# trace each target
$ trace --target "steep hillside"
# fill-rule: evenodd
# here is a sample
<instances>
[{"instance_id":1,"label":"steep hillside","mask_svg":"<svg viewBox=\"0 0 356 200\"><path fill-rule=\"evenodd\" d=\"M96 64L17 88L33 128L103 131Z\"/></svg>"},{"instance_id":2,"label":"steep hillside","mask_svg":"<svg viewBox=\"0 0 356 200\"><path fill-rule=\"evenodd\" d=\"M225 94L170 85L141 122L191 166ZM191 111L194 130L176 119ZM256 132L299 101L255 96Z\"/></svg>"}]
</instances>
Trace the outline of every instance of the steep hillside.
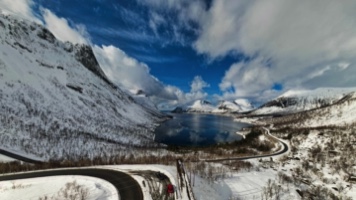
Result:
<instances>
[{"instance_id":1,"label":"steep hillside","mask_svg":"<svg viewBox=\"0 0 356 200\"><path fill-rule=\"evenodd\" d=\"M296 113L287 114L282 116L270 118L260 119L260 122L267 124L273 124L275 128L306 128L329 127L341 127L354 126L356 123L356 92L351 92L339 100L330 105L310 110L300 112Z\"/></svg>"},{"instance_id":2,"label":"steep hillside","mask_svg":"<svg viewBox=\"0 0 356 200\"><path fill-rule=\"evenodd\" d=\"M237 99L233 102L238 105L239 105L240 108L242 112L250 111L250 110L254 109L254 106L252 105L251 104L247 99Z\"/></svg>"},{"instance_id":3,"label":"steep hillside","mask_svg":"<svg viewBox=\"0 0 356 200\"><path fill-rule=\"evenodd\" d=\"M251 104L245 99L238 99L234 101L229 101L225 100L221 101L216 105L214 105L209 102L205 100L196 100L192 105L188 105L186 109L178 107L172 112L177 112L177 110L180 112L184 112L184 111L188 112L205 113L216 113L220 114L225 113L238 113L248 111L252 109L253 108Z\"/></svg>"},{"instance_id":4,"label":"steep hillside","mask_svg":"<svg viewBox=\"0 0 356 200\"><path fill-rule=\"evenodd\" d=\"M253 109L253 107L249 102L248 100L244 99L238 99L232 102L230 101L222 101L218 104L216 109L213 110L214 113L223 113L227 112L228 113L232 113L245 112Z\"/></svg>"},{"instance_id":5,"label":"steep hillside","mask_svg":"<svg viewBox=\"0 0 356 200\"><path fill-rule=\"evenodd\" d=\"M216 106L218 107L214 109L213 112L218 113L232 112L236 112L241 111L241 107L235 103L234 102L226 101L222 101Z\"/></svg>"},{"instance_id":6,"label":"steep hillside","mask_svg":"<svg viewBox=\"0 0 356 200\"><path fill-rule=\"evenodd\" d=\"M188 106L187 111L188 112L207 113L208 113L212 112L215 108L211 103L205 100L197 100L190 106Z\"/></svg>"},{"instance_id":7,"label":"steep hillside","mask_svg":"<svg viewBox=\"0 0 356 200\"><path fill-rule=\"evenodd\" d=\"M134 99L115 86L108 80L98 64L90 47L83 45L75 45L58 41L49 31L40 25L10 16L0 15L0 128L0 147L25 154L28 154L46 159L53 158L77 158L81 156L94 157L105 152L114 152L125 146L148 144L153 136L151 132L159 116L156 112L149 111L136 103Z\"/></svg>"},{"instance_id":8,"label":"steep hillside","mask_svg":"<svg viewBox=\"0 0 356 200\"><path fill-rule=\"evenodd\" d=\"M356 88L320 88L313 90L295 90L287 92L275 99L266 103L257 109L250 113L253 114L261 115L268 114L279 114L294 113L314 109L323 107L331 105L344 97L350 93L356 91Z\"/></svg>"}]
</instances>

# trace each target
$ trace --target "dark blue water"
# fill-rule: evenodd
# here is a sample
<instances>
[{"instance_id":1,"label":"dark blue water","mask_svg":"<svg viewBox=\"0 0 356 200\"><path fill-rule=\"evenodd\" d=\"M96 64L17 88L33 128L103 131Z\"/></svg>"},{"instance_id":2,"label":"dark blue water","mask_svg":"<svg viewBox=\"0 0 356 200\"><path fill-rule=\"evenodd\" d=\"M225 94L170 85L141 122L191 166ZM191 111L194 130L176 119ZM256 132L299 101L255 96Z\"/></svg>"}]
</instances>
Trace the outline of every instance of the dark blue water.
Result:
<instances>
[{"instance_id":1,"label":"dark blue water","mask_svg":"<svg viewBox=\"0 0 356 200\"><path fill-rule=\"evenodd\" d=\"M203 146L234 141L241 140L241 136L236 134L236 131L238 131L245 127L249 127L249 124L240 123L233 121L232 117L214 115L194 114L173 114L173 119L166 121L156 128L155 133L156 134L155 141L169 145L186 146Z\"/></svg>"}]
</instances>

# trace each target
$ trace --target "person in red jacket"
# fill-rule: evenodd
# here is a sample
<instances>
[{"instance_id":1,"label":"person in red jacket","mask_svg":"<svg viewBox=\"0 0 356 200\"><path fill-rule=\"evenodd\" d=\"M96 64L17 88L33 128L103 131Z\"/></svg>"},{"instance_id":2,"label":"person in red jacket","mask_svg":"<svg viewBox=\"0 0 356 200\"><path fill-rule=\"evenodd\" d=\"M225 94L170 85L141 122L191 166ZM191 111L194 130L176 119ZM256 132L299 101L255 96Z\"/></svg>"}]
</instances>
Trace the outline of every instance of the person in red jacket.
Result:
<instances>
[{"instance_id":1,"label":"person in red jacket","mask_svg":"<svg viewBox=\"0 0 356 200\"><path fill-rule=\"evenodd\" d=\"M170 194L174 193L174 186L172 184L168 184L167 187L167 193Z\"/></svg>"}]
</instances>

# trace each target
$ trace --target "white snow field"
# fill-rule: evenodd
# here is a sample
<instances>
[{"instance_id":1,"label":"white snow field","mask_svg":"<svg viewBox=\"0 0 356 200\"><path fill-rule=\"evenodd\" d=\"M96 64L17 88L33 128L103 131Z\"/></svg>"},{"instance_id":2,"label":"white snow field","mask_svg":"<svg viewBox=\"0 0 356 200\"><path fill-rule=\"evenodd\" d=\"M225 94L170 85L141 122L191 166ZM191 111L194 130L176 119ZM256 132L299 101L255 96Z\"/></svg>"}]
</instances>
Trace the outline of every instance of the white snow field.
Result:
<instances>
[{"instance_id":1,"label":"white snow field","mask_svg":"<svg viewBox=\"0 0 356 200\"><path fill-rule=\"evenodd\" d=\"M88 200L95 200L99 199L106 200L118 200L117 190L112 184L104 180L96 178L85 176L55 176L51 177L37 178L25 179L21 179L13 181L6 181L0 182L0 194L1 200L34 200L45 199L46 196L49 199L67 199L69 198L64 198L66 185L70 185L70 184L78 186L86 192L85 199ZM67 190L67 194L76 194L72 189Z\"/></svg>"},{"instance_id":2,"label":"white snow field","mask_svg":"<svg viewBox=\"0 0 356 200\"><path fill-rule=\"evenodd\" d=\"M14 161L16 161L16 159L11 158L0 154L0 163L3 162L4 163Z\"/></svg>"},{"instance_id":3,"label":"white snow field","mask_svg":"<svg viewBox=\"0 0 356 200\"><path fill-rule=\"evenodd\" d=\"M11 200L15 199L22 200L37 200L41 197L55 197L60 195L60 190L64 187L66 183L71 183L75 180L79 186L80 185L89 190L89 194L88 200L94 199L107 200L113 200L118 199L117 191L115 187L108 182L101 179L85 176L54 176L50 177L27 179L21 179L14 181L4 181L0 182L0 194L1 200ZM156 165L111 165L107 166L102 166L88 167L91 168L95 168L116 170L130 174L140 185L143 192L144 198L146 200L152 200L152 198L148 187L143 185L142 181L146 179L141 176L129 173L135 171L145 171L149 170L163 173L168 177L173 185L177 187L177 179L176 168L172 166ZM188 199L187 193L184 190L179 193L179 199L183 200ZM16 188L12 189L15 184ZM49 181L50 183L50 189L49 186Z\"/></svg>"},{"instance_id":4,"label":"white snow field","mask_svg":"<svg viewBox=\"0 0 356 200\"><path fill-rule=\"evenodd\" d=\"M207 113L212 112L215 108L210 102L203 100L196 100L193 104L187 107L187 111L190 112Z\"/></svg>"},{"instance_id":5,"label":"white snow field","mask_svg":"<svg viewBox=\"0 0 356 200\"><path fill-rule=\"evenodd\" d=\"M221 101L216 105L210 103L210 102L203 100L198 100L194 101L191 105L187 105L185 110L188 112L205 113L209 113L220 114L236 112L245 112L253 109L253 107L247 99L236 99L235 101L231 101L225 100Z\"/></svg>"},{"instance_id":6,"label":"white snow field","mask_svg":"<svg viewBox=\"0 0 356 200\"><path fill-rule=\"evenodd\" d=\"M26 179L22 179L14 181L8 181L0 182L0 192L1 200L11 200L15 199L22 200L36 200L42 197L57 197L61 195L61 189L65 188L66 183L72 183L75 181L84 188L88 189L89 193L88 200L96 199L105 200L113 200L117 199L117 192L114 186L103 180L96 178L84 176L55 176L50 177ZM272 170L262 170L260 171L246 171L238 173L233 173L230 177L210 183L206 180L196 177L193 183L193 191L197 200L227 200L231 198L244 197L241 199L259 199L263 188L269 179L274 180L277 173ZM174 186L177 186L177 174L175 166L155 165L114 165L110 166L97 166L94 168L101 168L122 171L130 174L133 171L145 171L147 170L160 172L166 175ZM153 200L149 192L148 187L141 184L144 178L138 175L131 175L140 185L144 195L144 200ZM186 190L179 192L177 200L189 200Z\"/></svg>"}]
</instances>

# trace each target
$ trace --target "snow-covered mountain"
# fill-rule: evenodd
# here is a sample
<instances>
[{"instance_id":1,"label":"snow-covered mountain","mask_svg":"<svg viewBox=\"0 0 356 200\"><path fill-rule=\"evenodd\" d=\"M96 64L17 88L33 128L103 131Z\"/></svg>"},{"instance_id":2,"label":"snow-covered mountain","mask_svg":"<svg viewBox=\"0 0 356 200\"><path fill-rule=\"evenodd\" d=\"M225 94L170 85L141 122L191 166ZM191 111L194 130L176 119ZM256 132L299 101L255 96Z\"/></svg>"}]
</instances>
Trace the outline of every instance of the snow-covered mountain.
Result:
<instances>
[{"instance_id":1,"label":"snow-covered mountain","mask_svg":"<svg viewBox=\"0 0 356 200\"><path fill-rule=\"evenodd\" d=\"M100 155L104 151L114 151L115 146L126 145L138 145L151 142L153 135L150 131L161 116L150 107L140 105L130 96L112 84L107 78L101 69L90 47L85 45L75 45L58 41L47 29L40 25L12 16L7 16L0 14L0 132L0 147L44 158L54 158L73 157L85 155L89 157Z\"/></svg>"},{"instance_id":2,"label":"snow-covered mountain","mask_svg":"<svg viewBox=\"0 0 356 200\"><path fill-rule=\"evenodd\" d=\"M161 114L158 109L156 105L153 102L146 94L144 91L140 90L139 91L132 93L132 91L131 90L131 95L134 99L136 103L140 104L143 107L147 109L145 110L152 112L152 114L156 115L160 115Z\"/></svg>"},{"instance_id":3,"label":"snow-covered mountain","mask_svg":"<svg viewBox=\"0 0 356 200\"><path fill-rule=\"evenodd\" d=\"M245 99L238 99L234 101L229 101L225 100L221 101L216 105L214 105L208 101L204 100L197 100L195 101L190 105L183 107L178 107L171 112L178 112L176 113L185 112L189 112L194 113L192 112L201 113L214 113L218 114L227 113L236 113L245 112L253 109L253 106Z\"/></svg>"},{"instance_id":4,"label":"snow-covered mountain","mask_svg":"<svg viewBox=\"0 0 356 200\"><path fill-rule=\"evenodd\" d=\"M237 99L233 102L236 104L240 107L240 111L244 112L249 111L255 108L254 107L247 99Z\"/></svg>"},{"instance_id":5,"label":"snow-covered mountain","mask_svg":"<svg viewBox=\"0 0 356 200\"><path fill-rule=\"evenodd\" d=\"M234 101L233 102L224 100L219 103L216 109L213 110L213 112L218 113L224 113L226 112L230 113L245 112L253 109L253 107L249 102L248 100L244 99L238 99Z\"/></svg>"},{"instance_id":6,"label":"snow-covered mountain","mask_svg":"<svg viewBox=\"0 0 356 200\"><path fill-rule=\"evenodd\" d=\"M205 100L196 100L192 105L187 107L186 111L189 112L206 113L211 113L215 108L211 103Z\"/></svg>"},{"instance_id":7,"label":"snow-covered mountain","mask_svg":"<svg viewBox=\"0 0 356 200\"><path fill-rule=\"evenodd\" d=\"M349 94L356 91L356 88L320 88L313 90L294 90L288 91L275 99L266 103L257 109L250 114L271 114L276 113L280 114L285 113L292 113L314 109L331 105L335 103Z\"/></svg>"},{"instance_id":8,"label":"snow-covered mountain","mask_svg":"<svg viewBox=\"0 0 356 200\"><path fill-rule=\"evenodd\" d=\"M330 106L323 107L319 109L313 110L307 114L309 115L303 117L301 124L306 127L329 126L342 126L355 125L356 121L356 92L350 92L344 96L336 102Z\"/></svg>"},{"instance_id":9,"label":"snow-covered mountain","mask_svg":"<svg viewBox=\"0 0 356 200\"><path fill-rule=\"evenodd\" d=\"M280 128L287 127L305 128L322 127L339 127L354 126L356 123L356 92L350 92L342 97L342 98L328 105L313 109L300 112L290 113L285 113L285 115L273 117L264 118L260 119L263 124L272 124L276 127Z\"/></svg>"},{"instance_id":10,"label":"snow-covered mountain","mask_svg":"<svg viewBox=\"0 0 356 200\"><path fill-rule=\"evenodd\" d=\"M225 101L221 101L213 111L213 112L217 113L232 112L237 112L241 110L240 106L233 102L227 101L223 100Z\"/></svg>"}]
</instances>

